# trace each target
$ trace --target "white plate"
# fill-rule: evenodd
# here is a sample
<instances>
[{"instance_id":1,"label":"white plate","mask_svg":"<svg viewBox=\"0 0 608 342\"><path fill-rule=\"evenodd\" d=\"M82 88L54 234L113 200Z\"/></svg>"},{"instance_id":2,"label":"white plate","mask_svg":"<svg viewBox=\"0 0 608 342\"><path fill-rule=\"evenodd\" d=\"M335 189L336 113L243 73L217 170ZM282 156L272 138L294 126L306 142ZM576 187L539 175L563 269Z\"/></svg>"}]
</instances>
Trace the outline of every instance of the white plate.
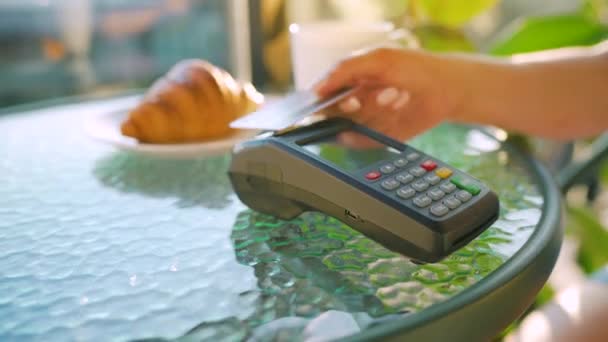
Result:
<instances>
[{"instance_id":1,"label":"white plate","mask_svg":"<svg viewBox=\"0 0 608 342\"><path fill-rule=\"evenodd\" d=\"M120 126L128 117L128 109L94 114L89 117L85 126L87 133L93 138L97 140L114 146L120 149L137 153L169 158L190 158L223 154L231 151L234 145L241 141L249 139L256 135L260 131L252 130L239 130L225 138L197 143L163 144L152 144L140 143L136 139L125 136L121 133Z\"/></svg>"}]
</instances>

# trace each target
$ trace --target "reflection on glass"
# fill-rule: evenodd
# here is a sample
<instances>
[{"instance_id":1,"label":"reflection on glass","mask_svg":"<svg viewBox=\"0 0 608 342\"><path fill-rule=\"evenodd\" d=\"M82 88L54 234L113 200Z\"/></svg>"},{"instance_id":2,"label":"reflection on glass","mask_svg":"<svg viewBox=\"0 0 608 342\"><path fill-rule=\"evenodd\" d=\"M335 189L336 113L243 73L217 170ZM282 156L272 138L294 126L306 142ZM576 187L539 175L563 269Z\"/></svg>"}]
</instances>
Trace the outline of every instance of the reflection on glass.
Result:
<instances>
[{"instance_id":1,"label":"reflection on glass","mask_svg":"<svg viewBox=\"0 0 608 342\"><path fill-rule=\"evenodd\" d=\"M384 145L377 141L367 136L357 132L351 131L347 133L356 138L361 147L349 146L340 140L339 136L332 136L303 145L304 149L308 150L323 159L346 171L355 171L380 161L392 159L401 152L391 147Z\"/></svg>"}]
</instances>

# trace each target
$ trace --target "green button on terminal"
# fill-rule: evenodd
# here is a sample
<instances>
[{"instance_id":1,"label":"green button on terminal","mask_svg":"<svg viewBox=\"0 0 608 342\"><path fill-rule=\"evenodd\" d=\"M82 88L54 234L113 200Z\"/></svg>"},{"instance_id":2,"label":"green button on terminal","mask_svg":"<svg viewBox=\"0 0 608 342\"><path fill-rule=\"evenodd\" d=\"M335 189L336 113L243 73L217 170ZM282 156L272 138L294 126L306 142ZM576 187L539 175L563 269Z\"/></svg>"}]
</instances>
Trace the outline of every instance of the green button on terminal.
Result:
<instances>
[{"instance_id":1,"label":"green button on terminal","mask_svg":"<svg viewBox=\"0 0 608 342\"><path fill-rule=\"evenodd\" d=\"M464 190L468 192L472 195L478 195L481 191L480 187L463 179L459 177L452 177L450 181L457 187L462 190Z\"/></svg>"}]
</instances>

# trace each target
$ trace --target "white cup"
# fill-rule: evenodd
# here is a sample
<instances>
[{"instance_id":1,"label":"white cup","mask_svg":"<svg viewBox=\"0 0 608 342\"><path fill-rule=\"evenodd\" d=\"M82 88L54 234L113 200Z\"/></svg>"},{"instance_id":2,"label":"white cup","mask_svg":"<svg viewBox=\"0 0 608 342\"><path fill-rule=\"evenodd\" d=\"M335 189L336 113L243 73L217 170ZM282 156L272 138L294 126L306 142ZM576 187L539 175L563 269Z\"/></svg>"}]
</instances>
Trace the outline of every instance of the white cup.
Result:
<instances>
[{"instance_id":1,"label":"white cup","mask_svg":"<svg viewBox=\"0 0 608 342\"><path fill-rule=\"evenodd\" d=\"M393 24L389 22L379 22L375 23L363 22L333 21L321 21L301 24L294 23L289 26L290 34L291 55L294 81L296 90L308 89L326 73L330 67L354 52L374 46L386 45L395 39L396 35Z\"/></svg>"}]
</instances>

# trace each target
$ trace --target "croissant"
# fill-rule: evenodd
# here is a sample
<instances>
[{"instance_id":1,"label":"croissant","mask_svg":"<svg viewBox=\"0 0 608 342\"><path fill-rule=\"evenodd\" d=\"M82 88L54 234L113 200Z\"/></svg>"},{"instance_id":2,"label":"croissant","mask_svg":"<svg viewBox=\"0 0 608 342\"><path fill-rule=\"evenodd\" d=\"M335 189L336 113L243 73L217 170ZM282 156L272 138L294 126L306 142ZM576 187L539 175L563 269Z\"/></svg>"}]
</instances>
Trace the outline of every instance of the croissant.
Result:
<instances>
[{"instance_id":1,"label":"croissant","mask_svg":"<svg viewBox=\"0 0 608 342\"><path fill-rule=\"evenodd\" d=\"M226 136L233 131L228 125L231 121L258 108L264 97L249 83L240 84L226 71L203 60L186 60L176 64L169 72L153 84L138 105L129 113L128 117L121 125L121 133L145 143L179 143L201 141Z\"/></svg>"}]
</instances>

